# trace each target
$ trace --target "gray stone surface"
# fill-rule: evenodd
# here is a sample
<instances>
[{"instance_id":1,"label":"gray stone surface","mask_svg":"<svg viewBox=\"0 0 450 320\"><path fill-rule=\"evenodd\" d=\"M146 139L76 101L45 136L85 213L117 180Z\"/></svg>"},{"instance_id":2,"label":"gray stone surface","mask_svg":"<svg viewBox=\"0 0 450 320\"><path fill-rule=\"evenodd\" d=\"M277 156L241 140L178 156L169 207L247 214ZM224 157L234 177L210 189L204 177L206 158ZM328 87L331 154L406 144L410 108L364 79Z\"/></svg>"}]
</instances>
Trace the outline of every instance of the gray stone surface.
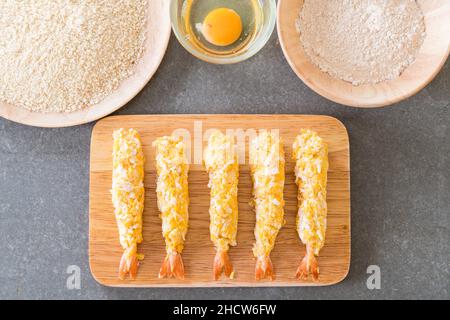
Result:
<instances>
[{"instance_id":1,"label":"gray stone surface","mask_svg":"<svg viewBox=\"0 0 450 320\"><path fill-rule=\"evenodd\" d=\"M393 107L371 110L361 110L335 104L310 91L293 73L283 57L276 34L260 54L246 62L230 66L211 65L192 58L172 37L165 59L156 75L142 92L116 114L187 113L271 113L324 114L339 118L348 128L351 143L352 231L352 256L350 272L346 280L336 286L316 288L160 289L119 289L100 286L91 276L88 263L88 195L89 147L92 124L63 129L42 129L23 126L0 118L0 298L132 299L237 298L273 299L400 298L449 298L449 246L450 183L449 178L450 62L427 88L412 98ZM66 270L69 265L78 265L81 269L81 290L66 289ZM381 290L368 290L366 286L368 265L380 265L382 282Z\"/></svg>"}]
</instances>

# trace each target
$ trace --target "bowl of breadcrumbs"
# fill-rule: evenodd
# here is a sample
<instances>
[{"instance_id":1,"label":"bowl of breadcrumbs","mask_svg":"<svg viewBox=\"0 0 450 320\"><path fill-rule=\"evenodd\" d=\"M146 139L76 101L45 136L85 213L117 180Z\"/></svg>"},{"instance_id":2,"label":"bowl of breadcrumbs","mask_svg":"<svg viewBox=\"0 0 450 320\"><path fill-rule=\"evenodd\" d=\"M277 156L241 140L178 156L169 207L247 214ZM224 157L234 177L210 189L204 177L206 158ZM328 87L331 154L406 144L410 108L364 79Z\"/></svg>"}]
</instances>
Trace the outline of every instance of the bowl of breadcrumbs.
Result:
<instances>
[{"instance_id":1,"label":"bowl of breadcrumbs","mask_svg":"<svg viewBox=\"0 0 450 320\"><path fill-rule=\"evenodd\" d=\"M23 1L0 1L0 57L0 116L24 124L42 127L66 127L90 122L106 116L123 106L142 90L156 71L162 60L167 48L171 31L168 2L164 0L117 0L75 1L57 0L50 1L27 0Z\"/></svg>"},{"instance_id":2,"label":"bowl of breadcrumbs","mask_svg":"<svg viewBox=\"0 0 450 320\"><path fill-rule=\"evenodd\" d=\"M391 105L414 95L430 83L442 68L450 52L450 1L445 0L278 0L278 31L280 42L287 60L294 71L303 82L317 93L333 101L344 105L369 108Z\"/></svg>"}]
</instances>

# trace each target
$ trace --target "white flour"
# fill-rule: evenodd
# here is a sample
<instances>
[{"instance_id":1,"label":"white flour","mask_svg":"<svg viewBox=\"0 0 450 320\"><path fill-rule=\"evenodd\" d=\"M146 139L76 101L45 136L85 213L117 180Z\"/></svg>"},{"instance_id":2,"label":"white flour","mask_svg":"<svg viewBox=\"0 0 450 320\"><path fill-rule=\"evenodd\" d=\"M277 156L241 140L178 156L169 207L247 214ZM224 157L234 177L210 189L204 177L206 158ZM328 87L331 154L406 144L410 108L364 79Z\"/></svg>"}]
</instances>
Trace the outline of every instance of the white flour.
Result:
<instances>
[{"instance_id":1,"label":"white flour","mask_svg":"<svg viewBox=\"0 0 450 320\"><path fill-rule=\"evenodd\" d=\"M305 0L297 24L300 38L306 53L314 64L324 71L337 78L350 82L355 85L377 83L398 77L414 60L423 43L426 35L423 13L415 0Z\"/></svg>"}]
</instances>

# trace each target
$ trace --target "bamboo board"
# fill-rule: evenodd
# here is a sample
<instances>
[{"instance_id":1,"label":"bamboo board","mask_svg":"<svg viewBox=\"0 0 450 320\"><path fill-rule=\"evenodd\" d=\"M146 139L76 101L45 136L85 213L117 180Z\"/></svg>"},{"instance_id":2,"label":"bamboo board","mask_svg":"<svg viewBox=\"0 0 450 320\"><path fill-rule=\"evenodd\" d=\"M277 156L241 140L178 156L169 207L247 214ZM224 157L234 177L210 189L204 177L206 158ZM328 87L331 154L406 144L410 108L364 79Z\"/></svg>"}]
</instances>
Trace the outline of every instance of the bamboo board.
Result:
<instances>
[{"instance_id":1,"label":"bamboo board","mask_svg":"<svg viewBox=\"0 0 450 320\"><path fill-rule=\"evenodd\" d=\"M341 122L328 116L282 115L148 115L142 116L117 116L105 118L97 123L92 132L90 167L89 257L91 272L95 279L103 285L125 287L219 287L242 286L295 286L328 285L338 283L346 277L350 263L350 188L349 143L347 131ZM252 186L248 163L248 139L239 147L240 161L246 162L240 166L239 197L239 216L237 246L231 248L230 255L235 271L235 279L213 280L212 267L215 250L209 238L209 201L208 176L201 164L201 148L205 146L208 129L231 130L244 130L277 129L285 144L286 157L285 212L286 223L278 235L275 247L271 255L276 276L275 280L254 281L254 262L253 252L255 215L250 205ZM298 237L295 226L297 210L297 188L293 171L295 162L291 159L292 142L301 128L309 128L318 132L329 145L328 204L328 225L325 245L319 257L320 277L318 282L295 280L295 272L305 253L305 249ZM158 272L165 255L165 247L156 199L155 151L151 144L156 137L171 134L175 131L190 136L191 163L189 177L190 207L190 223L183 254L186 276L184 280L170 279L158 279ZM146 159L145 170L145 204L143 234L144 240L138 249L146 258L141 262L136 280L119 280L117 276L119 262L122 252L118 239L118 235L110 193L112 168L112 132L119 128L134 128L140 132Z\"/></svg>"}]
</instances>

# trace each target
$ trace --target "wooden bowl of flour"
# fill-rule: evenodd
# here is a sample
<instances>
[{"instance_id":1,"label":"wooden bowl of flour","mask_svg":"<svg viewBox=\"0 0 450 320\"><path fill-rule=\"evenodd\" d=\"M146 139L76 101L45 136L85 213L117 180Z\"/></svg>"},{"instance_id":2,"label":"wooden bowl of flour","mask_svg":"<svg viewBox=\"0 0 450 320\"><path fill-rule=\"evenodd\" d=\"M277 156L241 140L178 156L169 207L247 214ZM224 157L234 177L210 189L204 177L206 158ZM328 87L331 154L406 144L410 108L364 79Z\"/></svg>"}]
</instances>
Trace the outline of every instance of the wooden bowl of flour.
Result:
<instances>
[{"instance_id":1,"label":"wooden bowl of flour","mask_svg":"<svg viewBox=\"0 0 450 320\"><path fill-rule=\"evenodd\" d=\"M169 3L165 0L153 0L148 2L148 7L147 11L148 19L145 28L146 36L144 46L144 53L137 63L135 72L129 77L122 81L118 87L101 101L96 104L74 112L51 112L45 113L33 112L21 107L20 107L0 101L0 116L18 123L40 127L65 127L83 124L91 122L106 116L122 107L138 94L145 86L156 72L164 56L168 46L171 32L171 27L169 11Z\"/></svg>"},{"instance_id":2,"label":"wooden bowl of flour","mask_svg":"<svg viewBox=\"0 0 450 320\"><path fill-rule=\"evenodd\" d=\"M414 63L408 66L400 76L392 80L385 81L375 84L365 84L357 86L331 76L314 65L306 54L300 39L296 24L304 0L278 0L278 18L277 27L281 45L286 58L293 70L304 83L317 93L330 100L345 105L366 108L382 107L396 103L412 96L429 84L440 71L448 57L450 52L450 23L450 2L445 0L419 0L418 2L424 14L427 35Z\"/></svg>"}]
</instances>

